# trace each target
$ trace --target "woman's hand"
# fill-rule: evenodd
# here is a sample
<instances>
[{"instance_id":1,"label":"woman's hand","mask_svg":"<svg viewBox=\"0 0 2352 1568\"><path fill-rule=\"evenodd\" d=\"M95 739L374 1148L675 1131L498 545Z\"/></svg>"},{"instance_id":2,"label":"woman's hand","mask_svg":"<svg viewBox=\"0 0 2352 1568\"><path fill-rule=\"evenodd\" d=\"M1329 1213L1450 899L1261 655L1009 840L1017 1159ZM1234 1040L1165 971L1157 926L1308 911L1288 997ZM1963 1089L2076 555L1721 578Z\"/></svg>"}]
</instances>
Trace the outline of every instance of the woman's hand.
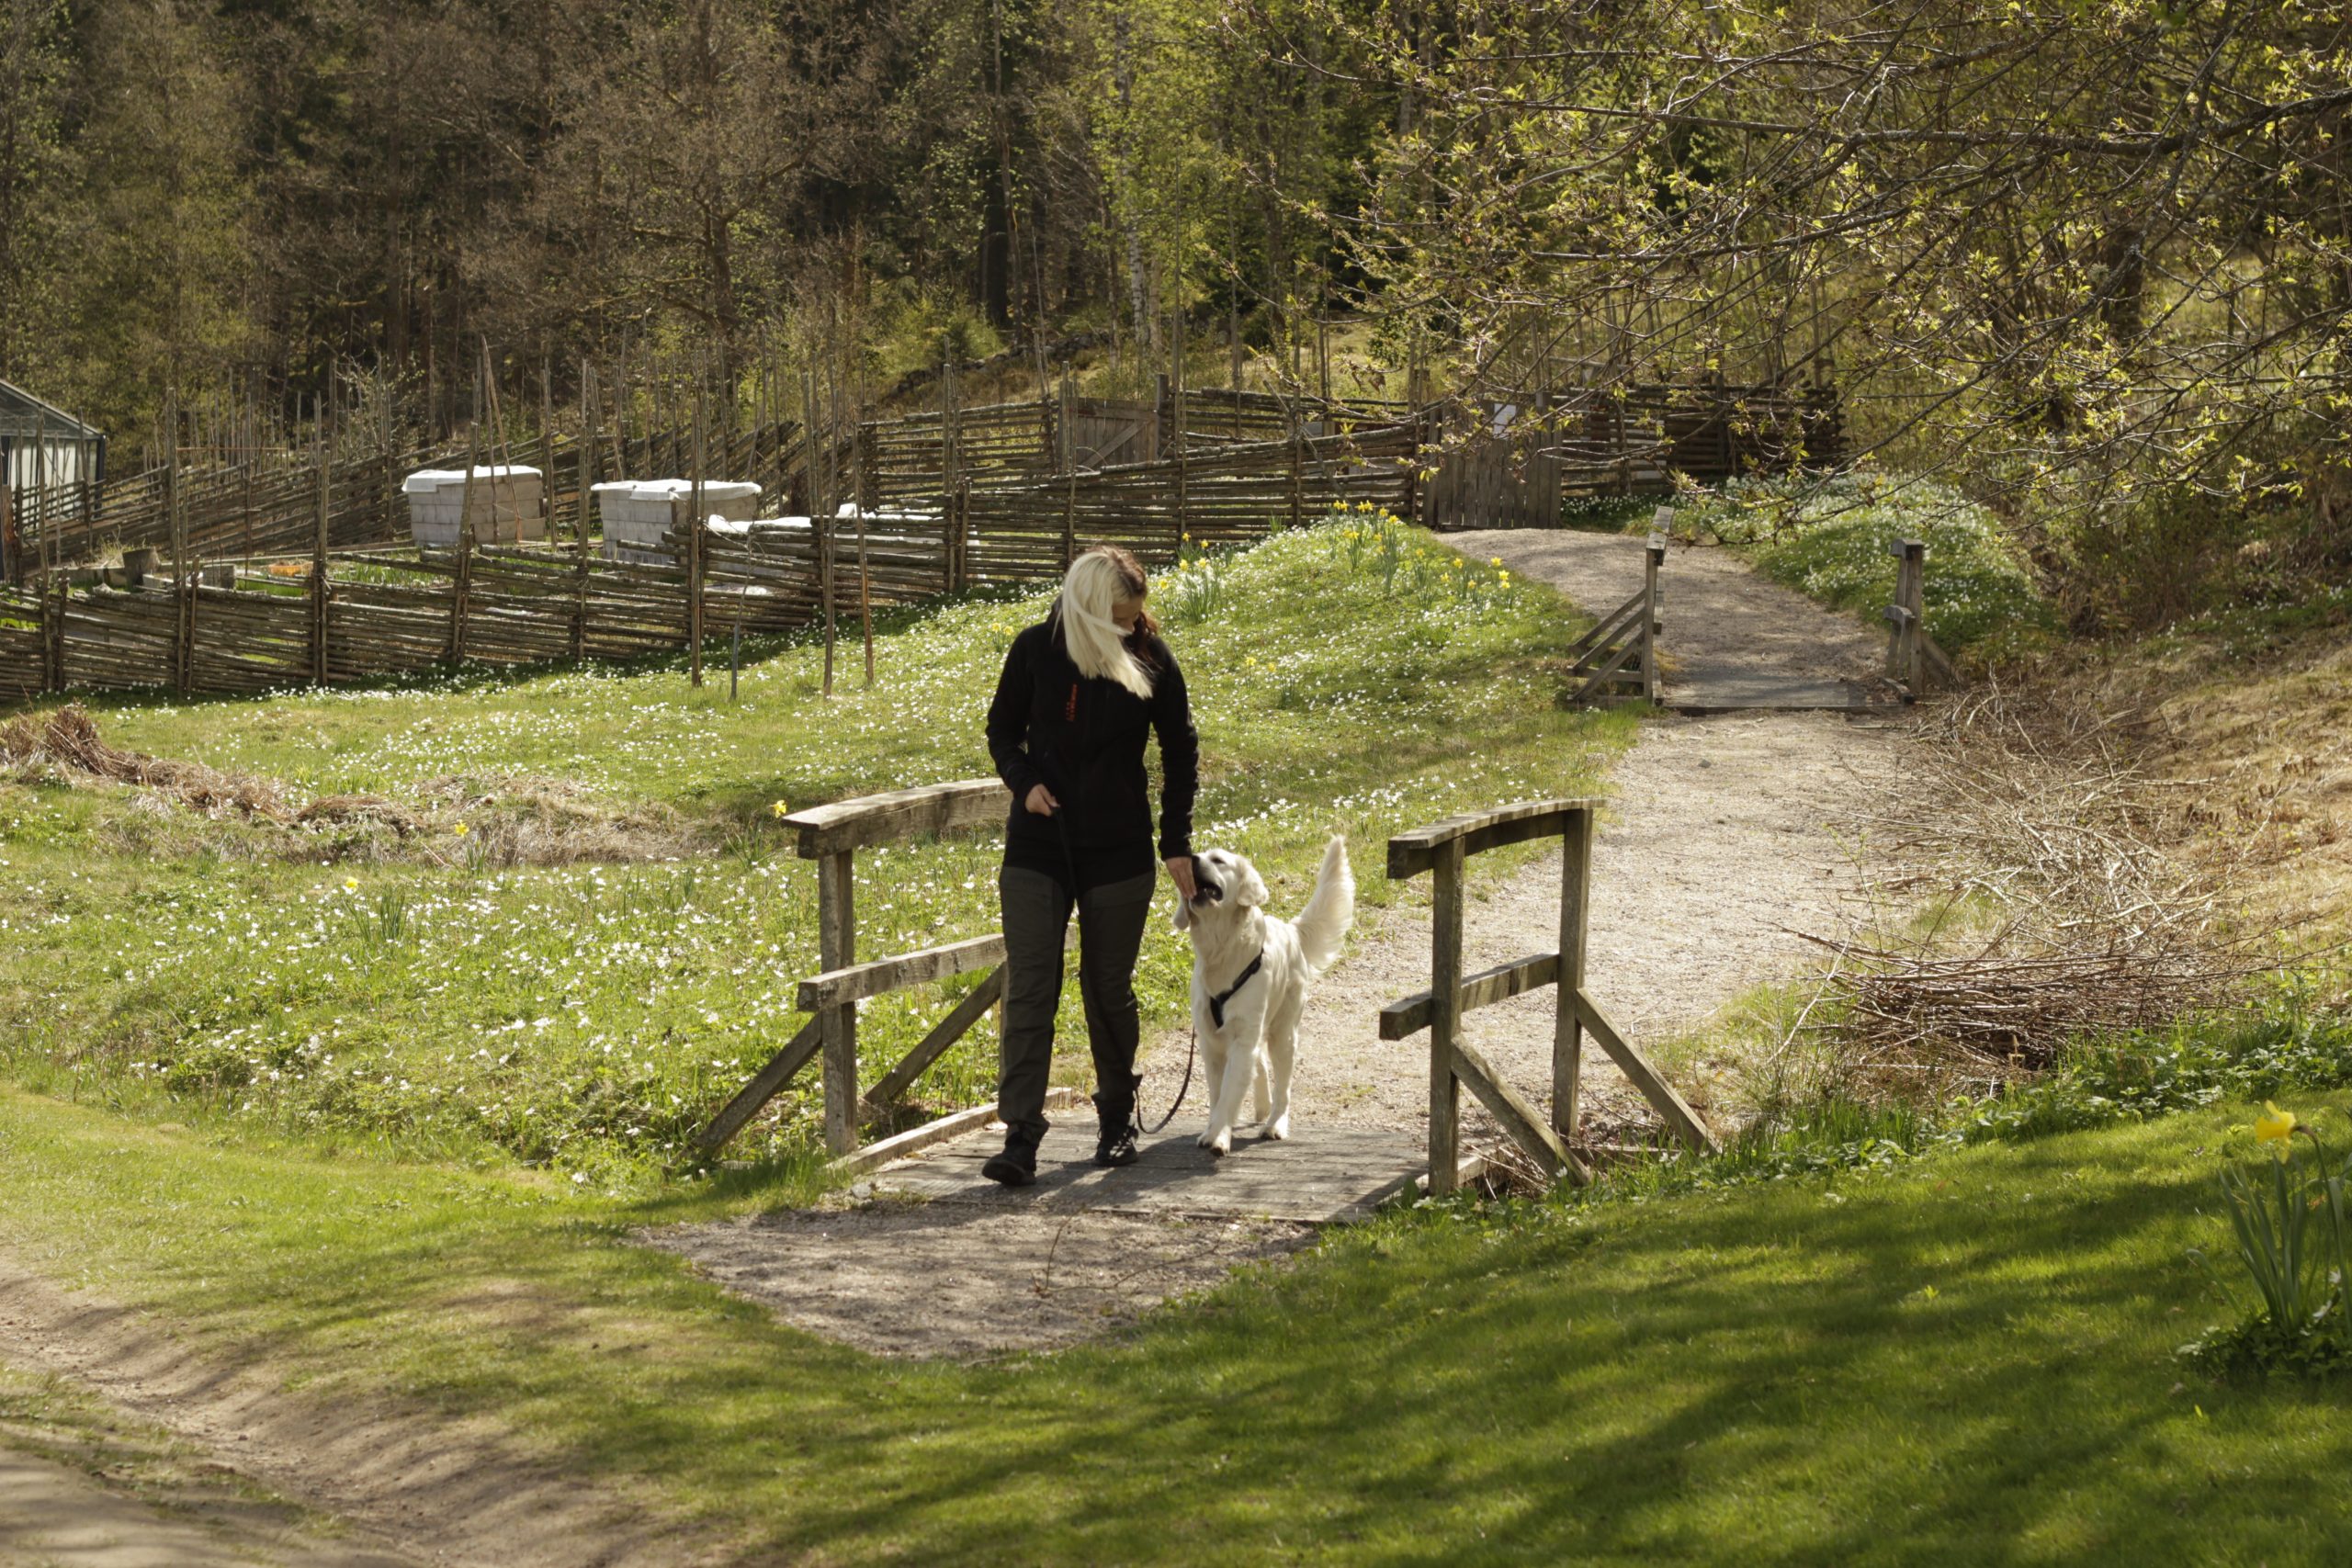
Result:
<instances>
[{"instance_id":1,"label":"woman's hand","mask_svg":"<svg viewBox=\"0 0 2352 1568\"><path fill-rule=\"evenodd\" d=\"M1182 898L1188 903L1194 897L1196 890L1193 875L1193 859L1189 856L1169 858L1164 863Z\"/></svg>"},{"instance_id":2,"label":"woman's hand","mask_svg":"<svg viewBox=\"0 0 2352 1568\"><path fill-rule=\"evenodd\" d=\"M1034 784L1024 800L1025 807L1031 813L1049 817L1058 808L1059 803L1044 784Z\"/></svg>"}]
</instances>

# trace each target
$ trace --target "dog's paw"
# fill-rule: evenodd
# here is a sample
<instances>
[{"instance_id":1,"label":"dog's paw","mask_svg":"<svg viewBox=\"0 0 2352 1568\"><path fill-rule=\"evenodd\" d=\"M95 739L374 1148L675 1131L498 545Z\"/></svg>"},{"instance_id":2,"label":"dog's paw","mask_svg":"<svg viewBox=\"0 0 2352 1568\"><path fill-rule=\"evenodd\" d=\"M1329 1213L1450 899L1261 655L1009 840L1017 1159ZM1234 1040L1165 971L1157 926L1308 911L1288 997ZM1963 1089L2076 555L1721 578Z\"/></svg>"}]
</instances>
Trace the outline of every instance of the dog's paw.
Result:
<instances>
[{"instance_id":1,"label":"dog's paw","mask_svg":"<svg viewBox=\"0 0 2352 1568\"><path fill-rule=\"evenodd\" d=\"M1228 1128L1204 1134L1200 1141L1201 1145L1208 1149L1213 1156L1222 1157L1229 1153L1231 1145L1231 1134Z\"/></svg>"},{"instance_id":2,"label":"dog's paw","mask_svg":"<svg viewBox=\"0 0 2352 1568\"><path fill-rule=\"evenodd\" d=\"M1290 1117L1286 1112L1268 1122L1264 1127L1262 1135L1269 1140L1286 1140L1290 1134Z\"/></svg>"}]
</instances>

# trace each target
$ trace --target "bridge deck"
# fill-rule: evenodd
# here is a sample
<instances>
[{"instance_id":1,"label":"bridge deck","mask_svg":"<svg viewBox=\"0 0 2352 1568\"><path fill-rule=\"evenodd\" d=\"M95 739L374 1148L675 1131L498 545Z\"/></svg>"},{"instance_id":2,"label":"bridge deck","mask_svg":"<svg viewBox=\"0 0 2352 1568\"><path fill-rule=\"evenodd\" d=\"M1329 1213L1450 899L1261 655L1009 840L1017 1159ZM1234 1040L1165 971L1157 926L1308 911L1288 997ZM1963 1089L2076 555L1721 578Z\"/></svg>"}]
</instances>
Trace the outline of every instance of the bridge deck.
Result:
<instances>
[{"instance_id":1,"label":"bridge deck","mask_svg":"<svg viewBox=\"0 0 2352 1568\"><path fill-rule=\"evenodd\" d=\"M1105 1170L1091 1165L1094 1138L1091 1119L1081 1112L1047 1136L1040 1151L1037 1184L1024 1189L1006 1189L980 1175L980 1166L1003 1145L1001 1124L941 1145L879 1170L872 1179L876 1194L982 1208L1057 1213L1085 1211L1143 1216L1283 1220L1313 1224L1346 1223L1364 1219L1379 1203L1401 1191L1426 1169L1427 1153L1418 1134L1348 1126L1306 1126L1283 1142L1262 1140L1252 1128L1241 1128L1231 1153L1220 1159L1194 1144L1200 1120L1187 1115L1168 1131L1140 1141L1141 1160L1133 1167Z\"/></svg>"}]
</instances>

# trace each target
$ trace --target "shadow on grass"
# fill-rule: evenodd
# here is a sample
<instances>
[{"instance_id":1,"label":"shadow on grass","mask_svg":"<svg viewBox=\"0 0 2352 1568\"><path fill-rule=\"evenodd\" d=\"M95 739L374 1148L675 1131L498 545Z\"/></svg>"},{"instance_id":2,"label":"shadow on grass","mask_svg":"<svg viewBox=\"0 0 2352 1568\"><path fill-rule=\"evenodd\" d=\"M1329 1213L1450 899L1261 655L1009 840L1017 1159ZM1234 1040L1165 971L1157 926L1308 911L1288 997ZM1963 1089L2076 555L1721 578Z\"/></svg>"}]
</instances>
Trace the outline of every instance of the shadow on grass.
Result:
<instances>
[{"instance_id":1,"label":"shadow on grass","mask_svg":"<svg viewBox=\"0 0 2352 1568\"><path fill-rule=\"evenodd\" d=\"M159 1146L136 1165L98 1145L144 1137L89 1121L80 1136L18 1138L24 1173L10 1204L178 1202L213 1213L204 1247L150 1256L153 1297L175 1313L244 1325L243 1353L364 1380L525 1427L587 1472L644 1474L767 1552L943 1561L1076 1562L1304 1556L1336 1560L1873 1562L2334 1561L2352 1537L2343 1489L2313 1484L2352 1457L2352 1417L2326 1389L2185 1387L2170 1349L2214 1315L2184 1248L2211 1240L2211 1115L1967 1152L1843 1189L1800 1182L1601 1209L1427 1210L1332 1235L1293 1267L1258 1269L1103 1346L988 1367L881 1362L786 1329L628 1239L641 1225L740 1212L769 1177L643 1204L575 1203L502 1179L380 1168L314 1168L306 1180L266 1179L248 1156ZM485 1279L521 1284L528 1318L485 1318L469 1307Z\"/></svg>"}]
</instances>

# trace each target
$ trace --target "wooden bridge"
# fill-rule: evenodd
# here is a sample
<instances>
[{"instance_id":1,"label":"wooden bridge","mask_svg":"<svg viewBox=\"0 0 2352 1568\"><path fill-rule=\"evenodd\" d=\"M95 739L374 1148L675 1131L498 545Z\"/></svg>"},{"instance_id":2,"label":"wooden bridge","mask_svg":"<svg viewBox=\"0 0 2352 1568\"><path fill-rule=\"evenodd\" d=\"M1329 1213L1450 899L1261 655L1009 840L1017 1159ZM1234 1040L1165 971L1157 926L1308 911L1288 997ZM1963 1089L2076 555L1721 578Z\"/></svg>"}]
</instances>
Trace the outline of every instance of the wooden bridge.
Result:
<instances>
[{"instance_id":1,"label":"wooden bridge","mask_svg":"<svg viewBox=\"0 0 2352 1568\"><path fill-rule=\"evenodd\" d=\"M868 1175L881 1191L955 1204L1195 1217L1221 1216L1326 1223L1355 1219L1407 1191L1451 1192L1484 1168L1483 1156L1460 1148L1458 1089L1467 1087L1528 1158L1557 1179L1589 1180L1590 1169L1574 1150L1584 1039L1588 1032L1690 1147L1713 1147L1702 1121L1600 1011L1583 981L1595 800L1577 798L1525 802L1442 821L1389 840L1390 877L1434 877L1431 987L1363 1021L1388 1041L1429 1032L1431 1093L1428 1131L1310 1125L1280 1143L1242 1138L1223 1160L1194 1145L1193 1121L1144 1141L1137 1166L1104 1171L1091 1165L1091 1139L1069 1140L1072 1157L1057 1161L1050 1139L1035 1189L1008 1190L981 1177L979 1166L1002 1140L989 1107L972 1108L868 1145L864 1136L948 1050L990 1013L1001 994L1005 947L998 932L863 962L856 953L854 860L859 850L1001 822L1011 795L993 778L961 781L843 801L791 815L800 855L819 862L820 973L798 985L807 1024L710 1122L697 1141L716 1154L812 1063L820 1067L826 1141L839 1176ZM1566 849L1558 947L1477 975L1461 973L1464 863L1492 848L1557 835ZM1541 1111L1460 1036L1460 1020L1467 1011L1545 986L1556 986L1559 1008L1550 1112ZM858 1062L856 1001L978 971L986 974L904 1057L863 1089ZM1081 1100L1075 1089L1056 1088L1048 1105L1069 1110Z\"/></svg>"}]
</instances>

